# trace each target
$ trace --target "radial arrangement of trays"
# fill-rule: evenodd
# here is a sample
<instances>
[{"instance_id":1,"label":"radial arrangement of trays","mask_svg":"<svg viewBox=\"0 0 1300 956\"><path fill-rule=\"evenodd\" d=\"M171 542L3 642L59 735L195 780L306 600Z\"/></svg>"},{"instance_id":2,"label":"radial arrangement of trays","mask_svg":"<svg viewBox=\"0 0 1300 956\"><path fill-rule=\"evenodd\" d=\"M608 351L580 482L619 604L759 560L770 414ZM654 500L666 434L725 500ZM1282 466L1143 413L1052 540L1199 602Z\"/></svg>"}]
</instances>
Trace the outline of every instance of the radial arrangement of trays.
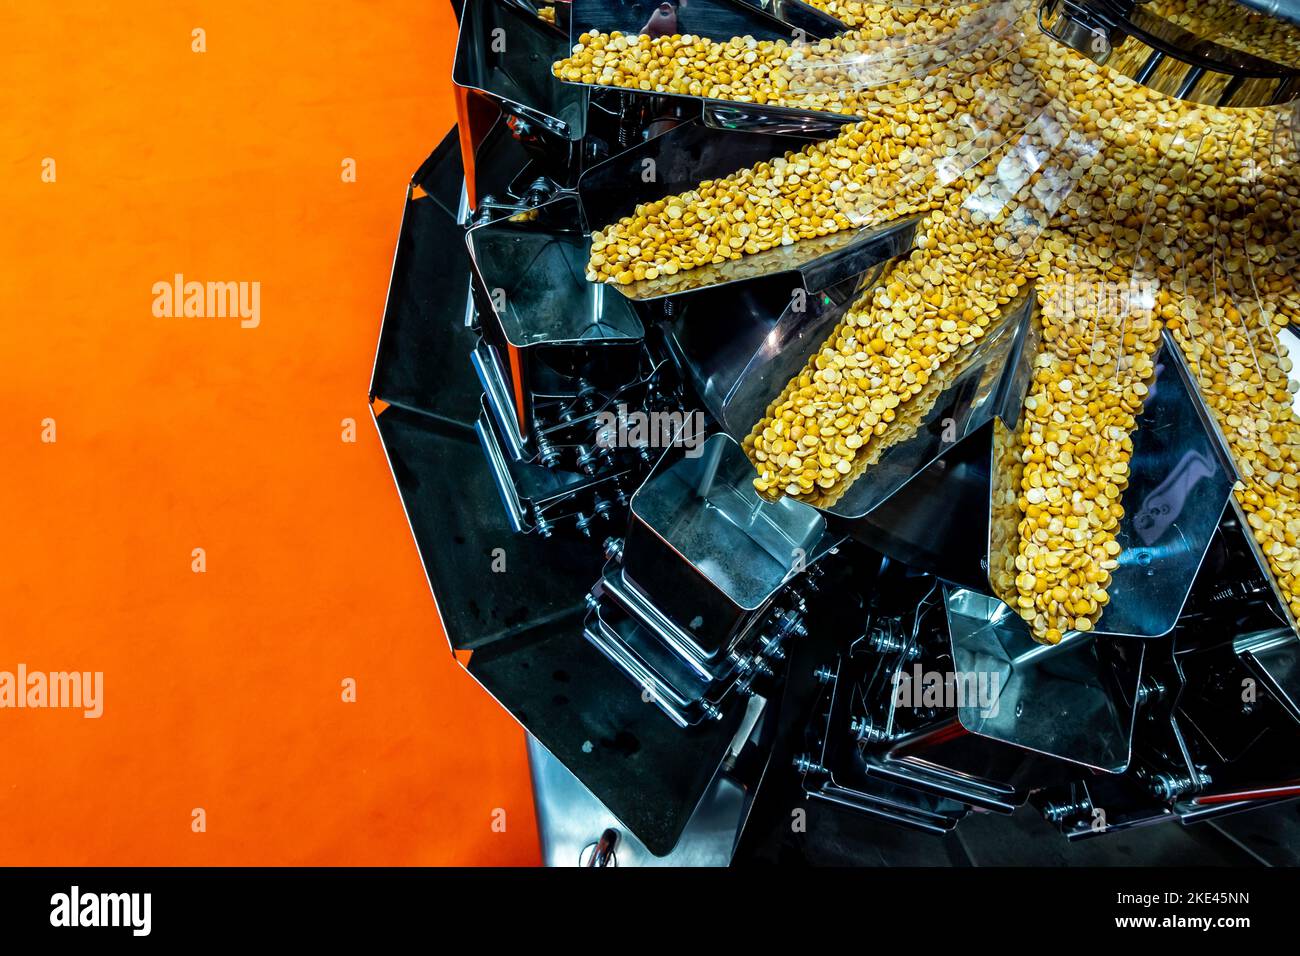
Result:
<instances>
[{"instance_id":1,"label":"radial arrangement of trays","mask_svg":"<svg viewBox=\"0 0 1300 956\"><path fill-rule=\"evenodd\" d=\"M1300 316L1300 27L1224 0L1211 7L1159 0L1130 9L1091 0L996 0L960 5L811 1L481 0L464 4L453 78L461 122L412 179L371 390L377 421L451 646L464 665L651 855L721 832L731 855L760 853L794 798L944 834L974 810L1009 814L1030 805L1072 839L1164 820L1194 822L1300 797L1300 429L1290 357ZM726 803L722 824L699 816Z\"/></svg>"}]
</instances>

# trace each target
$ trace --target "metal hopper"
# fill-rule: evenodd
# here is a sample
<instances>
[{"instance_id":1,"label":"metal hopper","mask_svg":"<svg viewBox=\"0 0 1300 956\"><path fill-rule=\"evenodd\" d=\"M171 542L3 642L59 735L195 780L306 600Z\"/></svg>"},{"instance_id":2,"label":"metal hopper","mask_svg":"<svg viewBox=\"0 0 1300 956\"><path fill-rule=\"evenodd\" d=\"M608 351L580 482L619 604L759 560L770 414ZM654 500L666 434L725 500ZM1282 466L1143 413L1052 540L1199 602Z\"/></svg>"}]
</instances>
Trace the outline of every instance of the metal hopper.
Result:
<instances>
[{"instance_id":1,"label":"metal hopper","mask_svg":"<svg viewBox=\"0 0 1300 956\"><path fill-rule=\"evenodd\" d=\"M724 434L714 434L700 444L691 443L682 453L667 453L632 499L626 539L610 543L612 561L590 598L585 636L644 689L646 696L682 727L721 715L717 705L739 680L751 687L754 677L771 676L770 662L781 659L783 642L802 631L803 603L796 582L835 544L817 510L791 500L773 502L760 498L751 487L749 462L737 444Z\"/></svg>"}]
</instances>

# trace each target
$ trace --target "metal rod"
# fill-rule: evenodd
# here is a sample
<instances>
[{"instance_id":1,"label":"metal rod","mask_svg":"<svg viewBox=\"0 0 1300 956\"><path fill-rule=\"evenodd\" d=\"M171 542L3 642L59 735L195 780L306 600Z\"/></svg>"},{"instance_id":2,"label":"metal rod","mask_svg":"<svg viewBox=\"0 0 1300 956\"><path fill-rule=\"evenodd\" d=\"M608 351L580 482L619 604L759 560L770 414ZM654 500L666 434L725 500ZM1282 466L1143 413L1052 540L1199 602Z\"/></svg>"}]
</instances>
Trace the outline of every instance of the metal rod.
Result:
<instances>
[{"instance_id":1,"label":"metal rod","mask_svg":"<svg viewBox=\"0 0 1300 956\"><path fill-rule=\"evenodd\" d=\"M1134 78L1136 82L1145 85L1156 70L1165 59L1165 54L1155 49Z\"/></svg>"},{"instance_id":2,"label":"metal rod","mask_svg":"<svg viewBox=\"0 0 1300 956\"><path fill-rule=\"evenodd\" d=\"M1183 83L1176 94L1176 98L1183 99L1189 97L1191 93L1205 75L1206 71L1203 67L1192 67Z\"/></svg>"},{"instance_id":3,"label":"metal rod","mask_svg":"<svg viewBox=\"0 0 1300 956\"><path fill-rule=\"evenodd\" d=\"M1245 78L1241 75L1235 75L1230 78L1228 83L1220 95L1217 105L1221 106L1226 106L1231 105L1232 99L1244 84Z\"/></svg>"}]
</instances>

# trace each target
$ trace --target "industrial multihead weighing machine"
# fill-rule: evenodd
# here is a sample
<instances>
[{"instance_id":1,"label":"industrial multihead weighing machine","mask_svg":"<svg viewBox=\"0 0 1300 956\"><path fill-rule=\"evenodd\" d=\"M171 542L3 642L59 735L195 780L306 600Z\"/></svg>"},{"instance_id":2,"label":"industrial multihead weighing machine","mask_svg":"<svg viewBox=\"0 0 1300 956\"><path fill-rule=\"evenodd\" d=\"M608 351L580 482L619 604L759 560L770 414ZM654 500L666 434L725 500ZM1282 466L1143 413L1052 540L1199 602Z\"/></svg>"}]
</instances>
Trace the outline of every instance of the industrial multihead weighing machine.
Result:
<instances>
[{"instance_id":1,"label":"industrial multihead weighing machine","mask_svg":"<svg viewBox=\"0 0 1300 956\"><path fill-rule=\"evenodd\" d=\"M455 659L527 729L547 860L569 864L722 863L761 859L908 862L1104 861L1107 845L1197 859L1295 857L1284 839L1191 839L1251 818L1294 829L1300 786L1300 647L1291 584L1300 447L1287 375L1300 305L1300 85L1300 5L1291 0L1065 0L879 4L842 0L464 0L452 79L460 121L410 182L370 393L378 426Z\"/></svg>"}]
</instances>

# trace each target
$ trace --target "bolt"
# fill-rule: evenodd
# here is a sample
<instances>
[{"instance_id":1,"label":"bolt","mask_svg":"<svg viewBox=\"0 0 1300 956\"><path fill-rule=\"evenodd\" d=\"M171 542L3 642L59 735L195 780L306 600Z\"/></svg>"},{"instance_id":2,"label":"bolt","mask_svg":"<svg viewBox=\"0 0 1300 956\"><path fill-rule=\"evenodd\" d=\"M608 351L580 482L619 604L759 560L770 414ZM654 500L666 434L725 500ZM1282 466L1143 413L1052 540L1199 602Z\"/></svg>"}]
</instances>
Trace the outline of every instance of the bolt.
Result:
<instances>
[{"instance_id":1,"label":"bolt","mask_svg":"<svg viewBox=\"0 0 1300 956\"><path fill-rule=\"evenodd\" d=\"M578 446L578 451L576 463L583 474L590 476L594 474L595 470L594 464L598 459L598 453L594 450L586 446Z\"/></svg>"},{"instance_id":2,"label":"bolt","mask_svg":"<svg viewBox=\"0 0 1300 956\"><path fill-rule=\"evenodd\" d=\"M1138 707L1142 707L1159 702L1164 697L1166 690L1163 684L1154 678L1142 680L1137 692L1136 703Z\"/></svg>"},{"instance_id":3,"label":"bolt","mask_svg":"<svg viewBox=\"0 0 1300 956\"><path fill-rule=\"evenodd\" d=\"M1211 776L1199 769L1189 775L1157 774L1150 780L1151 793L1158 799L1164 801L1175 801L1186 795L1202 790L1212 782Z\"/></svg>"},{"instance_id":4,"label":"bolt","mask_svg":"<svg viewBox=\"0 0 1300 956\"><path fill-rule=\"evenodd\" d=\"M1055 824L1062 825L1071 820L1091 814L1093 807L1091 799L1086 794L1081 798L1073 803L1057 802L1050 802L1043 807L1043 814L1046 819Z\"/></svg>"},{"instance_id":5,"label":"bolt","mask_svg":"<svg viewBox=\"0 0 1300 956\"><path fill-rule=\"evenodd\" d=\"M806 774L825 774L826 770L821 766L811 754L800 754L794 758L793 765L798 772Z\"/></svg>"},{"instance_id":6,"label":"bolt","mask_svg":"<svg viewBox=\"0 0 1300 956\"><path fill-rule=\"evenodd\" d=\"M889 734L873 725L866 716L855 716L850 723L850 730L858 741L866 743L879 742L888 739Z\"/></svg>"},{"instance_id":7,"label":"bolt","mask_svg":"<svg viewBox=\"0 0 1300 956\"><path fill-rule=\"evenodd\" d=\"M920 655L920 650L917 646L908 644L883 631L877 631L868 640L869 646L879 654L902 654L905 660L916 660Z\"/></svg>"},{"instance_id":8,"label":"bolt","mask_svg":"<svg viewBox=\"0 0 1300 956\"><path fill-rule=\"evenodd\" d=\"M551 469L557 467L560 461L560 452L552 446L542 428L540 421L534 417L533 422L533 431L536 436L539 458L544 467Z\"/></svg>"}]
</instances>

